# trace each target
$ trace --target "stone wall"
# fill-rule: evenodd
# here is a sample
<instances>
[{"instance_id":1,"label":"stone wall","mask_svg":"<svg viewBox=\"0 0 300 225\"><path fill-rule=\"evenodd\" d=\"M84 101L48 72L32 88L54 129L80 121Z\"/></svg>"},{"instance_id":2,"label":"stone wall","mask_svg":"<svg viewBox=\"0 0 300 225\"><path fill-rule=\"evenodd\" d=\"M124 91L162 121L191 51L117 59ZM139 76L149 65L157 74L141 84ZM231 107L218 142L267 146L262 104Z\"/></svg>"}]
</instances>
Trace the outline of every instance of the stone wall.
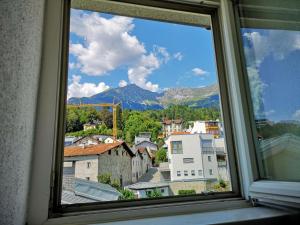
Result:
<instances>
[{"instance_id":1,"label":"stone wall","mask_svg":"<svg viewBox=\"0 0 300 225\"><path fill-rule=\"evenodd\" d=\"M119 148L116 148L111 150L111 154L109 154L109 151L104 153L99 156L99 175L108 173L111 174L111 178L120 181L121 175L122 177L123 186L125 186L132 183L132 162L131 157L127 152L121 145ZM118 150L118 155L117 153Z\"/></svg>"}]
</instances>

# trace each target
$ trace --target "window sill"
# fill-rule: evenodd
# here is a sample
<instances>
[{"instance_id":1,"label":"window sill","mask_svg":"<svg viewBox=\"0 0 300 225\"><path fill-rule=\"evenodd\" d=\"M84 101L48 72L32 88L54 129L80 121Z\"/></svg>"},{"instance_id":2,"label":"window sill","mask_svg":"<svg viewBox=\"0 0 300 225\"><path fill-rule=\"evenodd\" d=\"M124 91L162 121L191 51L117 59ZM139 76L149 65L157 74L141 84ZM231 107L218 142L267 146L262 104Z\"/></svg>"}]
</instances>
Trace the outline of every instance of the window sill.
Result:
<instances>
[{"instance_id":1,"label":"window sill","mask_svg":"<svg viewBox=\"0 0 300 225\"><path fill-rule=\"evenodd\" d=\"M80 215L68 215L58 218L49 219L44 225L76 224L100 224L104 223L108 225L137 225L141 224L146 225L158 224L171 225L178 225L187 224L191 225L208 224L212 224L237 223L241 224L245 223L249 225L252 221L254 225L256 221L269 221L278 222L279 217L280 219L292 216L292 220L288 222L293 222L298 220L294 218L295 215L297 219L299 215L292 211L275 209L266 207L252 207L244 200L228 200L224 201L212 201L193 205L192 210L191 209L191 205L177 205L177 208L169 207L160 207L149 209L153 212L151 216L144 214L146 208L140 209L130 209L121 211L115 210L103 213L104 212L83 213ZM169 215L166 215L166 208L169 212ZM185 210L189 207L189 213ZM124 217L125 213L127 218Z\"/></svg>"}]
</instances>

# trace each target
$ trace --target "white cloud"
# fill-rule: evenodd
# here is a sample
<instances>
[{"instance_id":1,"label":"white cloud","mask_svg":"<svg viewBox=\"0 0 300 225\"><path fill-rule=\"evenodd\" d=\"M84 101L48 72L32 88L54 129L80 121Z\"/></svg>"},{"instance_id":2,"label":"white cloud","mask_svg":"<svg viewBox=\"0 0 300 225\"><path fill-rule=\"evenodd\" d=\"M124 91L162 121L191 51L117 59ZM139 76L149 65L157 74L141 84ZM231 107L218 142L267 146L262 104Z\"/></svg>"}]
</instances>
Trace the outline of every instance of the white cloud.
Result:
<instances>
[{"instance_id":1,"label":"white cloud","mask_svg":"<svg viewBox=\"0 0 300 225\"><path fill-rule=\"evenodd\" d=\"M181 61L183 58L183 56L181 52L176 52L178 53L173 54L173 57L179 61Z\"/></svg>"},{"instance_id":2,"label":"white cloud","mask_svg":"<svg viewBox=\"0 0 300 225\"><path fill-rule=\"evenodd\" d=\"M135 84L141 87L142 88L155 92L159 90L159 88L158 84L154 84L151 82L146 80L146 79L153 71L154 70L159 68L160 67L160 63L157 57L152 53L151 54L142 56L139 62L134 66L129 68L128 73L128 78L130 82Z\"/></svg>"},{"instance_id":3,"label":"white cloud","mask_svg":"<svg viewBox=\"0 0 300 225\"><path fill-rule=\"evenodd\" d=\"M127 86L128 83L124 80L120 80L119 85L119 87L123 87Z\"/></svg>"},{"instance_id":4,"label":"white cloud","mask_svg":"<svg viewBox=\"0 0 300 225\"><path fill-rule=\"evenodd\" d=\"M243 34L250 43L250 47L245 47L245 52L248 66L254 66L259 67L262 62L268 55L272 55L276 60L280 60L284 59L286 55L295 50L300 50L300 32L290 32L273 30L262 34L258 32L249 32Z\"/></svg>"},{"instance_id":5,"label":"white cloud","mask_svg":"<svg viewBox=\"0 0 300 225\"><path fill-rule=\"evenodd\" d=\"M193 68L192 71L194 74L194 75L201 76L209 74L208 72L200 68Z\"/></svg>"},{"instance_id":6,"label":"white cloud","mask_svg":"<svg viewBox=\"0 0 300 225\"><path fill-rule=\"evenodd\" d=\"M294 118L292 119L299 120L300 120L300 109L299 109L295 111L292 117Z\"/></svg>"},{"instance_id":7,"label":"white cloud","mask_svg":"<svg viewBox=\"0 0 300 225\"><path fill-rule=\"evenodd\" d=\"M272 109L270 110L265 112L265 115L268 116L273 115L275 112L276 111Z\"/></svg>"},{"instance_id":8,"label":"white cloud","mask_svg":"<svg viewBox=\"0 0 300 225\"><path fill-rule=\"evenodd\" d=\"M159 91L159 86L147 80L148 76L161 65L167 63L170 59L170 55L166 48L155 45L153 47L153 52L147 53L147 52L143 44L134 36L130 33L134 29L133 19L119 16L113 16L112 18L108 19L101 17L99 13L84 14L77 11L72 10L71 21L71 31L85 40L85 43L70 43L70 53L76 56L77 60L81 66L81 71L87 75L96 76L104 75L122 66L128 67L128 78L130 83L133 83L143 88L153 91Z\"/></svg>"},{"instance_id":9,"label":"white cloud","mask_svg":"<svg viewBox=\"0 0 300 225\"><path fill-rule=\"evenodd\" d=\"M68 93L67 97L68 99L72 97L89 97L93 95L97 94L106 90L110 87L103 82L101 82L97 85L93 83L80 83L81 77L82 76L73 75L72 78L72 82L68 87Z\"/></svg>"}]
</instances>

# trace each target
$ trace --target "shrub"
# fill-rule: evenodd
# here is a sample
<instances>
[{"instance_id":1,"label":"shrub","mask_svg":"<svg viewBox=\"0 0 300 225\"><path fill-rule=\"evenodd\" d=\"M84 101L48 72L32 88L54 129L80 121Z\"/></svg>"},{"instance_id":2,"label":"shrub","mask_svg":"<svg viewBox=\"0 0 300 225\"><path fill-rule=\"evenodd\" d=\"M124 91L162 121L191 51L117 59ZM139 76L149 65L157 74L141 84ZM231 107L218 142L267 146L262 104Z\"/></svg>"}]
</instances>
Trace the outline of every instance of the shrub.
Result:
<instances>
[{"instance_id":1,"label":"shrub","mask_svg":"<svg viewBox=\"0 0 300 225\"><path fill-rule=\"evenodd\" d=\"M219 182L220 187L222 188L226 188L227 184L226 183L223 179L220 179Z\"/></svg>"},{"instance_id":2,"label":"shrub","mask_svg":"<svg viewBox=\"0 0 300 225\"><path fill-rule=\"evenodd\" d=\"M121 196L119 196L119 200L133 200L135 199L135 195L133 191L126 189L119 191L121 192Z\"/></svg>"},{"instance_id":3,"label":"shrub","mask_svg":"<svg viewBox=\"0 0 300 225\"><path fill-rule=\"evenodd\" d=\"M180 190L178 191L178 195L191 195L196 194L196 191L193 189L189 190Z\"/></svg>"},{"instance_id":4,"label":"shrub","mask_svg":"<svg viewBox=\"0 0 300 225\"><path fill-rule=\"evenodd\" d=\"M106 184L109 184L110 186L111 182L111 174L107 174L109 173L105 174L102 174L98 176L98 182Z\"/></svg>"},{"instance_id":5,"label":"shrub","mask_svg":"<svg viewBox=\"0 0 300 225\"><path fill-rule=\"evenodd\" d=\"M146 192L147 197L150 198L155 198L163 196L162 195L161 191L156 188L152 191Z\"/></svg>"},{"instance_id":6,"label":"shrub","mask_svg":"<svg viewBox=\"0 0 300 225\"><path fill-rule=\"evenodd\" d=\"M118 190L122 189L121 188L120 181L119 181L115 179L111 181L111 186L117 189Z\"/></svg>"}]
</instances>

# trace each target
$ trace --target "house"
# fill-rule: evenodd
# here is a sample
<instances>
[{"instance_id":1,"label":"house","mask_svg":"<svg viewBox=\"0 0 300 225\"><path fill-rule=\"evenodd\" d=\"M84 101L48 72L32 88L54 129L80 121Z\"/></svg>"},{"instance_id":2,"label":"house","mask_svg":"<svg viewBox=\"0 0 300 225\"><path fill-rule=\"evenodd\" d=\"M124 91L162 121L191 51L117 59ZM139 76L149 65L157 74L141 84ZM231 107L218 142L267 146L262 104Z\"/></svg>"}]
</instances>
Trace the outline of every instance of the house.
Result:
<instances>
[{"instance_id":1,"label":"house","mask_svg":"<svg viewBox=\"0 0 300 225\"><path fill-rule=\"evenodd\" d=\"M165 119L162 123L163 129L163 133L164 137L166 137L170 135L171 133L176 132L183 131L183 120L181 119L177 119L173 120Z\"/></svg>"},{"instance_id":2,"label":"house","mask_svg":"<svg viewBox=\"0 0 300 225\"><path fill-rule=\"evenodd\" d=\"M78 140L77 139L76 137L72 136L65 136L64 145L64 146L68 146L73 145L74 141Z\"/></svg>"},{"instance_id":3,"label":"house","mask_svg":"<svg viewBox=\"0 0 300 225\"><path fill-rule=\"evenodd\" d=\"M210 134L215 135L215 137L223 136L223 126L221 122L217 121L192 121L193 124L189 126L189 127L188 131L191 133L199 133Z\"/></svg>"},{"instance_id":4,"label":"house","mask_svg":"<svg viewBox=\"0 0 300 225\"><path fill-rule=\"evenodd\" d=\"M147 141L151 142L151 132L140 132L139 135L135 136L135 145L139 144L140 142Z\"/></svg>"},{"instance_id":5,"label":"house","mask_svg":"<svg viewBox=\"0 0 300 225\"><path fill-rule=\"evenodd\" d=\"M96 182L78 178L74 178L72 188L68 188L68 189L63 188L62 193L62 201L61 199L62 204L88 203L102 201L111 201L118 200L119 196L121 196L121 193L114 188L107 184ZM66 180L63 180L63 187L64 185L64 181Z\"/></svg>"},{"instance_id":6,"label":"house","mask_svg":"<svg viewBox=\"0 0 300 225\"><path fill-rule=\"evenodd\" d=\"M132 159L132 182L137 182L139 178L143 176L144 174L148 172L149 168L152 167L152 160L151 156L146 148L142 147L139 148L133 147L132 150L133 151L135 155Z\"/></svg>"},{"instance_id":7,"label":"house","mask_svg":"<svg viewBox=\"0 0 300 225\"><path fill-rule=\"evenodd\" d=\"M92 129L96 129L97 125L96 123L85 123L87 124L83 124L83 130L86 131Z\"/></svg>"},{"instance_id":8,"label":"house","mask_svg":"<svg viewBox=\"0 0 300 225\"><path fill-rule=\"evenodd\" d=\"M98 176L106 174L110 174L112 180L118 181L122 186L130 184L132 181L132 169L131 162L134 155L130 148L129 148L125 142L117 142L110 144L101 144L85 146L71 146L65 147L64 152L64 163L72 162L72 167L74 167L74 173L76 178L80 178L89 180L94 181L98 181Z\"/></svg>"},{"instance_id":9,"label":"house","mask_svg":"<svg viewBox=\"0 0 300 225\"><path fill-rule=\"evenodd\" d=\"M96 145L101 143L98 139L93 136L87 136L79 138L73 142L73 145L79 146L88 145Z\"/></svg>"},{"instance_id":10,"label":"house","mask_svg":"<svg viewBox=\"0 0 300 225\"><path fill-rule=\"evenodd\" d=\"M147 198L150 193L151 195L151 192L156 191L160 192L162 196L170 196L169 184L165 183L158 183L144 182L140 182L124 187L131 190L135 193L138 198Z\"/></svg>"},{"instance_id":11,"label":"house","mask_svg":"<svg viewBox=\"0 0 300 225\"><path fill-rule=\"evenodd\" d=\"M108 137L104 139L104 143L108 144L116 142L115 141L112 137Z\"/></svg>"},{"instance_id":12,"label":"house","mask_svg":"<svg viewBox=\"0 0 300 225\"><path fill-rule=\"evenodd\" d=\"M185 132L178 132L171 135L167 138L166 143L168 146L168 152L170 180L172 181L203 180L216 180L220 178L217 155L215 140L214 135L210 134L192 134ZM218 145L218 149L221 154L221 147L223 155L226 148L222 148L221 142L223 141L223 147L224 147L224 138L217 141ZM169 170L165 166L161 170L165 173ZM224 177L224 171L222 171L222 178L228 180L228 175ZM227 172L227 168L228 164L226 163L225 171ZM169 177L165 174L163 175L166 177Z\"/></svg>"}]
</instances>

